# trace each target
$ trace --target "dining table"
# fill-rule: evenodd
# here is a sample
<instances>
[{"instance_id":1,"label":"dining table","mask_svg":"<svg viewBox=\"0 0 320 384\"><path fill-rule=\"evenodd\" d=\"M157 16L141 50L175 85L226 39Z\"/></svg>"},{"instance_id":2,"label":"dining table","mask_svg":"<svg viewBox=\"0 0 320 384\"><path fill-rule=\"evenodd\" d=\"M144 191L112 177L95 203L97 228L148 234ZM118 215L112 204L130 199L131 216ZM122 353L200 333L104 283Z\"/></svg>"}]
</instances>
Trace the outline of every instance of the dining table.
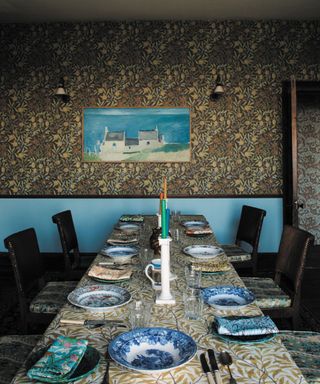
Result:
<instances>
[{"instance_id":1,"label":"dining table","mask_svg":"<svg viewBox=\"0 0 320 384\"><path fill-rule=\"evenodd\" d=\"M268 383L287 384L305 384L306 381L277 334L271 339L260 342L239 343L223 339L212 330L213 319L217 316L259 316L263 313L254 302L240 309L234 310L218 309L205 304L199 320L190 320L185 317L183 295L186 290L185 267L193 261L191 256L185 254L182 249L191 245L210 245L219 246L212 227L212 233L202 237L187 236L181 224L184 220L205 220L204 215L181 215L170 219L170 232L174 234L177 228L180 234L179 239L172 238L170 245L171 272L177 275L176 279L170 282L171 291L176 301L175 305L155 305L155 292L144 272L147 260L141 256L145 249L149 250L150 259L154 257L150 249L150 238L152 231L158 224L156 215L144 215L138 238L141 254L132 258L133 273L131 279L115 284L128 290L134 300L151 303L151 314L150 327L163 327L178 330L192 337L196 344L198 351L194 358L185 364L167 372L147 374L125 368L111 360L106 353L109 343L120 333L126 331L111 325L91 329L81 324L65 324L62 320L101 319L120 320L129 327L130 305L125 305L102 312L91 312L66 302L49 326L34 351L48 347L59 335L88 340L88 344L101 352L101 359L96 369L89 375L75 382L77 383L146 384L162 384L166 383L187 384L204 384L208 382L200 364L199 354L211 348L216 352L228 351L232 357L233 362L231 366L232 374L238 384ZM229 270L219 274L203 274L201 281L202 288L225 285L241 287L245 286L231 263ZM22 366L11 383L15 384L35 383L26 376L26 366ZM79 282L78 287L98 284L88 276L87 270ZM218 363L223 384L229 383L229 373L227 367ZM107 260L106 256L98 253L89 268ZM229 263L226 255L218 255L222 262ZM107 235L105 241L119 230L115 227L112 233Z\"/></svg>"}]
</instances>

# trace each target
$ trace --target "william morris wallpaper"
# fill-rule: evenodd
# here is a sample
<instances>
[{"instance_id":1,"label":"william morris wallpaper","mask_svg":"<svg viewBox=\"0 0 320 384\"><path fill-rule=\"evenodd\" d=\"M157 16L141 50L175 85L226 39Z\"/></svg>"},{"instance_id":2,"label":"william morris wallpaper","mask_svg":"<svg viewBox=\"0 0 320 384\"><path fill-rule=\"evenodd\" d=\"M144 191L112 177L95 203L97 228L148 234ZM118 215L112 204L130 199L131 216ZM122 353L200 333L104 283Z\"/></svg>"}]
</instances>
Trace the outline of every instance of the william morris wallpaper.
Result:
<instances>
[{"instance_id":1,"label":"william morris wallpaper","mask_svg":"<svg viewBox=\"0 0 320 384\"><path fill-rule=\"evenodd\" d=\"M148 22L144 21L64 24L0 25L1 48L0 55L0 195L123 195L154 195L159 192L162 176L168 176L169 195L187 195L191 196L280 194L282 190L281 83L294 74L297 80L320 80L320 22L250 21L186 22ZM184 163L129 163L82 162L82 107L170 107L189 107L191 111L191 161ZM225 94L220 100L210 101L210 94L218 72L222 76L225 86ZM71 101L65 104L54 97L54 91L62 75Z\"/></svg>"}]
</instances>

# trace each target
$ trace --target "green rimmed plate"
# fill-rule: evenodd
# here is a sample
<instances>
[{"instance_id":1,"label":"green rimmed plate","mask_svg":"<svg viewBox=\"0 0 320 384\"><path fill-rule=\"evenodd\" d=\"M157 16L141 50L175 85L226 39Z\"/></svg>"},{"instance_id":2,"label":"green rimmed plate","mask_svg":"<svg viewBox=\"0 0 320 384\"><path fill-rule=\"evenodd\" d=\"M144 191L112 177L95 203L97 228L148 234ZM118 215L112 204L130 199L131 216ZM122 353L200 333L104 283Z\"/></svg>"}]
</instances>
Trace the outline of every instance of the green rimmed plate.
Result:
<instances>
[{"instance_id":1,"label":"green rimmed plate","mask_svg":"<svg viewBox=\"0 0 320 384\"><path fill-rule=\"evenodd\" d=\"M118 283L125 282L129 281L131 278L120 279L116 280L111 280L101 279L97 277L90 276L90 278L98 282L103 283L110 284L114 284Z\"/></svg>"},{"instance_id":2,"label":"green rimmed plate","mask_svg":"<svg viewBox=\"0 0 320 384\"><path fill-rule=\"evenodd\" d=\"M222 335L217 332L216 324L213 321L212 326L212 332L214 335L222 340L234 343L243 344L247 344L264 343L272 340L277 335L276 333L272 334L257 335L251 336L240 336Z\"/></svg>"}]
</instances>

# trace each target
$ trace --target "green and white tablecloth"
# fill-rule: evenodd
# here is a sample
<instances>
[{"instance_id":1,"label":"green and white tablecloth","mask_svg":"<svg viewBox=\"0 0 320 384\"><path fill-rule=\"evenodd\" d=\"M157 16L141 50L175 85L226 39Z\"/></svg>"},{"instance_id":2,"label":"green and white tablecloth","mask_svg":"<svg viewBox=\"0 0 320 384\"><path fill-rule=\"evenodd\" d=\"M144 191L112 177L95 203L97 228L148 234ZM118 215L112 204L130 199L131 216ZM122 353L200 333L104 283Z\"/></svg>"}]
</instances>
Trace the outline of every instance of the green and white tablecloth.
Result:
<instances>
[{"instance_id":1,"label":"green and white tablecloth","mask_svg":"<svg viewBox=\"0 0 320 384\"><path fill-rule=\"evenodd\" d=\"M305 380L278 336L268 342L257 344L239 344L222 341L213 335L210 330L214 315L224 315L239 314L239 312L222 311L204 306L202 320L192 321L184 319L184 309L182 298L186 287L184 275L184 268L192 259L181 252L183 247L193 244L207 244L218 245L214 235L202 238L187 237L183 233L179 243L171 241L171 270L179 277L170 284L176 299L176 306L165 306L153 305L151 326L160 326L176 329L190 335L196 342L200 351L212 348L217 351L228 350L232 355L233 359L232 372L238 384L270 383L285 384L306 384ZM128 306L124 306L109 312L100 314L93 314L82 309L66 304L48 328L39 347L49 344L58 334L88 340L90 345L96 348L104 355L109 341L120 331L110 328L99 328L91 330L83 326L67 325L60 325L60 318L73 319L104 318L128 320ZM197 355L190 363L166 373L150 376L127 370L113 363L110 364L109 377L110 384L162 384L166 383L187 384L206 384L207 380L202 371ZM132 279L119 285L128 289L131 293L134 300L146 300L154 303L154 292L151 287L150 282L144 274L143 266L137 261ZM207 275L202 279L202 286L223 285L244 285L232 266L230 271L221 274ZM146 216L140 235L140 245L142 250L149 245L149 239L152 232L152 228L156 226L156 217ZM76 383L101 383L105 372L106 362L102 359L95 373L81 380ZM13 383L18 384L33 383L25 375L23 367L16 376ZM241 310L242 315L256 315L261 314L260 309L253 304ZM229 376L226 368L219 366L224 384L229 383ZM80 281L79 286L97 283L85 275ZM203 216L183 216L183 220L194 219L204 219ZM92 264L105 260L103 256L98 255ZM172 230L180 224L172 223ZM227 259L224 254L221 259Z\"/></svg>"}]
</instances>

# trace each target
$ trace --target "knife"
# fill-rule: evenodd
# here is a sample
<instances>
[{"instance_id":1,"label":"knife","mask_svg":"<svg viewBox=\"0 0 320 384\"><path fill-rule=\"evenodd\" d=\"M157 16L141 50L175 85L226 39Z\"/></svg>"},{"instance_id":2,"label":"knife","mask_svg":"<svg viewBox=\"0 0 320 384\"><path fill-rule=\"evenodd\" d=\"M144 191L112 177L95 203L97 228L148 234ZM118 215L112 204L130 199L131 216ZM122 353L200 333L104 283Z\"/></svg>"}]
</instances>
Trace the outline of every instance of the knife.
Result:
<instances>
[{"instance_id":1,"label":"knife","mask_svg":"<svg viewBox=\"0 0 320 384\"><path fill-rule=\"evenodd\" d=\"M220 374L220 373L215 356L214 352L212 349L208 349L209 362L213 373L214 373L215 380L216 384L222 384L222 380Z\"/></svg>"},{"instance_id":2,"label":"knife","mask_svg":"<svg viewBox=\"0 0 320 384\"><path fill-rule=\"evenodd\" d=\"M114 320L100 319L91 319L93 320L87 319L61 319L59 324L68 325L81 325L85 326L89 328L96 328L100 327L104 325L108 325L117 327L122 328L127 328L127 325L125 324L121 321Z\"/></svg>"},{"instance_id":3,"label":"knife","mask_svg":"<svg viewBox=\"0 0 320 384\"><path fill-rule=\"evenodd\" d=\"M214 381L213 376L208 365L205 354L206 353L202 353L200 356L200 360L203 372L206 374L207 380L209 384L214 384Z\"/></svg>"}]
</instances>

